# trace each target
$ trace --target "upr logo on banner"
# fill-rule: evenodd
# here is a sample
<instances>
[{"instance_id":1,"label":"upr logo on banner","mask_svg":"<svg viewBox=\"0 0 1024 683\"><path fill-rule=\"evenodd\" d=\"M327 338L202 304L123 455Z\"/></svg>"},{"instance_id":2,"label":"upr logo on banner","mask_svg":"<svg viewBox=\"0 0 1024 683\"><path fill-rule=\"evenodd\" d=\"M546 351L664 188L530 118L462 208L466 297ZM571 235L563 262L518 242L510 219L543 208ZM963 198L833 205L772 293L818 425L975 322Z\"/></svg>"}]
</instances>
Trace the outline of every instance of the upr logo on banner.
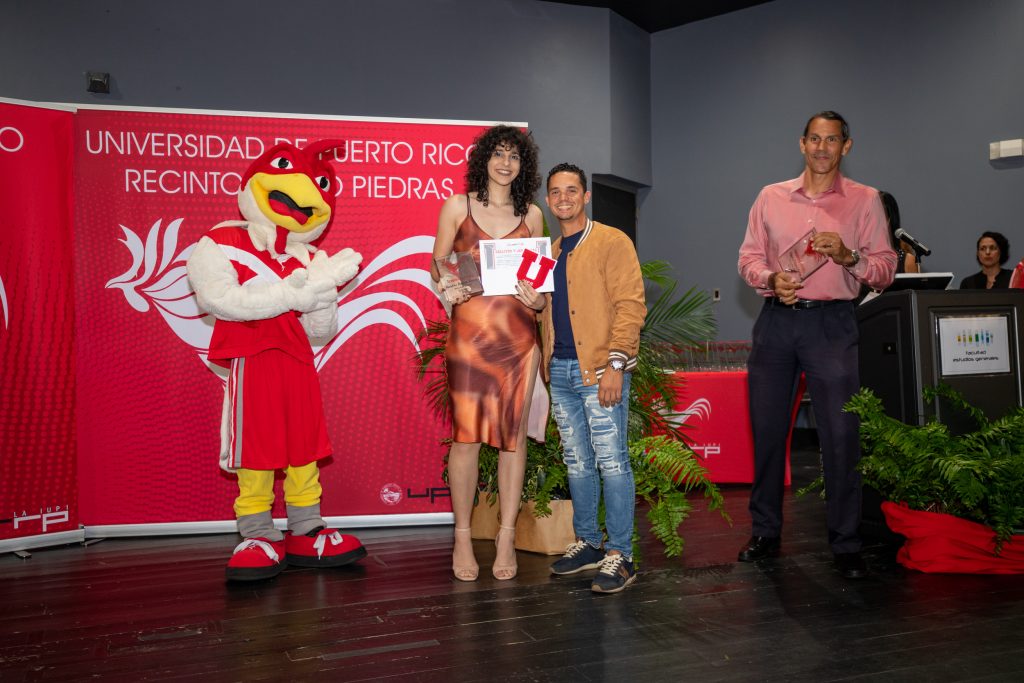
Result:
<instances>
[{"instance_id":1,"label":"upr logo on banner","mask_svg":"<svg viewBox=\"0 0 1024 683\"><path fill-rule=\"evenodd\" d=\"M25 140L24 135L19 129L12 126L0 127L0 152L13 153L20 151L24 146Z\"/></svg>"}]
</instances>

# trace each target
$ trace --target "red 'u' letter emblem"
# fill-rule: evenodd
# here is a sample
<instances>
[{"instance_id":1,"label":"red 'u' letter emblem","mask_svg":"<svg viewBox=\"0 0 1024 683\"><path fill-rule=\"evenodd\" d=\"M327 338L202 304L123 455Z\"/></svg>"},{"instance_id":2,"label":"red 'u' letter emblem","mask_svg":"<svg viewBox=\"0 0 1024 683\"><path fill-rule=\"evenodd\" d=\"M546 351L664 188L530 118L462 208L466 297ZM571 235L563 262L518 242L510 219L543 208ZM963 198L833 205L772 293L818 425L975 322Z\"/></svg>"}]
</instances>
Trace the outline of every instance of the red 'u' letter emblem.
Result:
<instances>
[{"instance_id":1,"label":"red 'u' letter emblem","mask_svg":"<svg viewBox=\"0 0 1024 683\"><path fill-rule=\"evenodd\" d=\"M517 279L528 281L535 288L542 286L550 272L556 264L556 260L539 254L529 249L525 249L522 255L522 259L517 274ZM527 276L534 263L539 261L537 273L533 278Z\"/></svg>"}]
</instances>

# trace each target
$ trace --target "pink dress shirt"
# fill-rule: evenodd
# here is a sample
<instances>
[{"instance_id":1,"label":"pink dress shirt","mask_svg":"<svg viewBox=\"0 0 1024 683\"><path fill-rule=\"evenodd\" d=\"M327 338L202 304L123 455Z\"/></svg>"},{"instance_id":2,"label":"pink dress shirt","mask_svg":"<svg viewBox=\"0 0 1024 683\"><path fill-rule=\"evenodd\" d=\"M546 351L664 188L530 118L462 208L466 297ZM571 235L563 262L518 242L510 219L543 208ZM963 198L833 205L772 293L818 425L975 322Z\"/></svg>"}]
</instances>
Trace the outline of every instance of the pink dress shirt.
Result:
<instances>
[{"instance_id":1,"label":"pink dress shirt","mask_svg":"<svg viewBox=\"0 0 1024 683\"><path fill-rule=\"evenodd\" d=\"M861 259L855 266L841 267L830 260L809 276L797 293L801 299L818 300L851 300L857 298L862 282L875 290L883 290L893 282L897 257L890 243L886 219L876 190L837 174L832 187L815 198L808 197L803 191L803 176L764 187L751 208L745 237L739 251L738 270L743 279L767 298L774 295L766 286L771 273L781 271L779 256L813 227L819 232L837 232L848 249L858 249Z\"/></svg>"}]
</instances>

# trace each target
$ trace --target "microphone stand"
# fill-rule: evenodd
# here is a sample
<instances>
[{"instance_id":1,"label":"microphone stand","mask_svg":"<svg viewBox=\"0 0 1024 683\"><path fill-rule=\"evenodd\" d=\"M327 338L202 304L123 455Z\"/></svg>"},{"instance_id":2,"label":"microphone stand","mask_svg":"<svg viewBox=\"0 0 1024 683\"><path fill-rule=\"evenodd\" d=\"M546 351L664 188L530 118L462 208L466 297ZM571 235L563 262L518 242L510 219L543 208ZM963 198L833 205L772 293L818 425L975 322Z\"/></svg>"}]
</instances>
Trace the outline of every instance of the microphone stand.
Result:
<instances>
[{"instance_id":1,"label":"microphone stand","mask_svg":"<svg viewBox=\"0 0 1024 683\"><path fill-rule=\"evenodd\" d=\"M911 249L914 253L919 268L919 272L924 272L921 269L923 265L923 259L925 255L923 252L914 245L910 245Z\"/></svg>"}]
</instances>

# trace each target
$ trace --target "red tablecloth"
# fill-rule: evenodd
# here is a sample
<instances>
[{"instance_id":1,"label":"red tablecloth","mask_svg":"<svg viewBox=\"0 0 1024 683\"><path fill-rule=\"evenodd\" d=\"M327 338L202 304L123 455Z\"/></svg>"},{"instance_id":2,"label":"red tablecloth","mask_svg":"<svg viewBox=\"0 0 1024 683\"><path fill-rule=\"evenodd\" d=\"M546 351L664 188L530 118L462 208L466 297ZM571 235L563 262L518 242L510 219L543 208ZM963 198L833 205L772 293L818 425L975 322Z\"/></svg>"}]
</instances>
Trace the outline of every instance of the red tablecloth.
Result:
<instances>
[{"instance_id":1,"label":"red tablecloth","mask_svg":"<svg viewBox=\"0 0 1024 683\"><path fill-rule=\"evenodd\" d=\"M676 410L684 414L683 421L694 451L703 457L712 481L720 483L750 483L753 479L753 442L749 417L747 371L730 372L676 372L685 382L678 392ZM804 382L801 378L791 414L791 431L804 391ZM790 484L789 441L787 438L787 458L784 483Z\"/></svg>"},{"instance_id":2,"label":"red tablecloth","mask_svg":"<svg viewBox=\"0 0 1024 683\"><path fill-rule=\"evenodd\" d=\"M947 573L1024 574L1024 535L1015 535L1003 546L999 555L995 554L994 532L986 526L964 519L944 514L912 510L905 506L886 501L881 506L889 527L907 539L897 554L897 560L906 567L924 572Z\"/></svg>"}]
</instances>

